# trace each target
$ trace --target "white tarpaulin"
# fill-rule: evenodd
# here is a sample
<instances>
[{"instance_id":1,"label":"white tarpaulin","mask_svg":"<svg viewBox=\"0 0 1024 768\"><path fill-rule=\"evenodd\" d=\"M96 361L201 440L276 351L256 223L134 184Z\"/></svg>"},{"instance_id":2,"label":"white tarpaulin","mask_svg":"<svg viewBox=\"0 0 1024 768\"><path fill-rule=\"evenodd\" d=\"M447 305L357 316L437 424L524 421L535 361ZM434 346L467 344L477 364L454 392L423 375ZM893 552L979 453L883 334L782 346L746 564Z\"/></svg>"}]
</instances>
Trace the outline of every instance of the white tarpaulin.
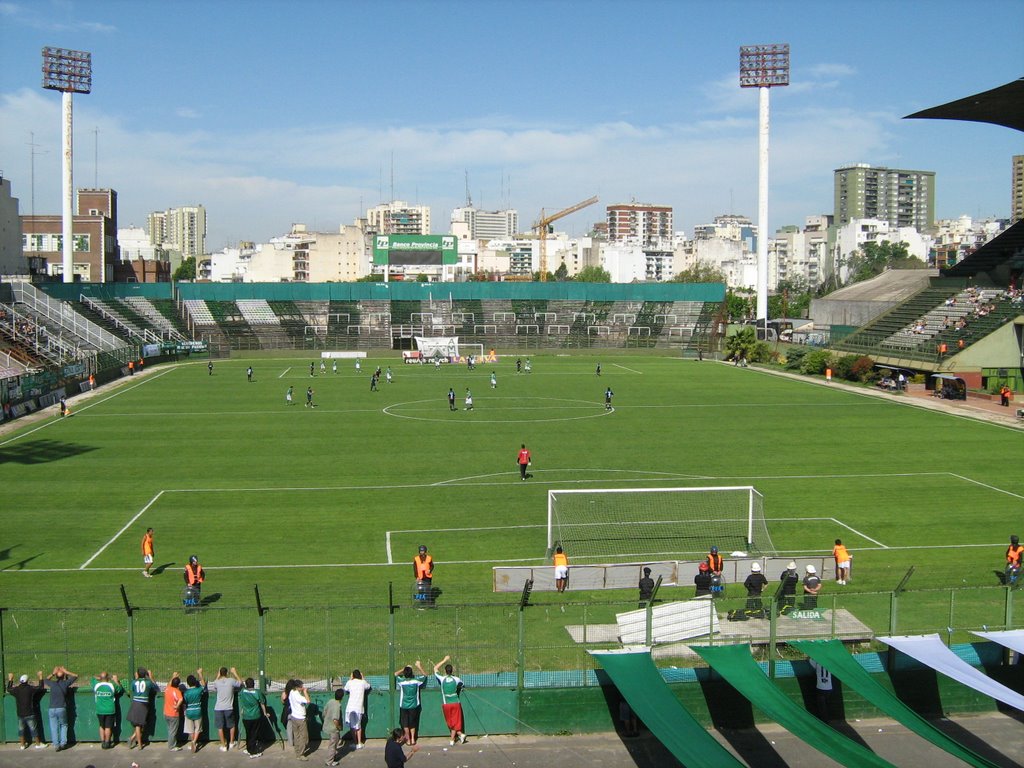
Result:
<instances>
[{"instance_id":1,"label":"white tarpaulin","mask_svg":"<svg viewBox=\"0 0 1024 768\"><path fill-rule=\"evenodd\" d=\"M933 669L962 684L1015 708L1024 711L1024 697L992 679L957 656L945 645L937 634L919 636L906 636L878 637L877 639Z\"/></svg>"},{"instance_id":2,"label":"white tarpaulin","mask_svg":"<svg viewBox=\"0 0 1024 768\"><path fill-rule=\"evenodd\" d=\"M1024 655L1024 630L1008 630L1006 631L975 631L973 634L996 643L1019 654Z\"/></svg>"},{"instance_id":3,"label":"white tarpaulin","mask_svg":"<svg viewBox=\"0 0 1024 768\"><path fill-rule=\"evenodd\" d=\"M417 348L425 358L442 357L458 357L459 353L459 337L418 337L414 337Z\"/></svg>"}]
</instances>

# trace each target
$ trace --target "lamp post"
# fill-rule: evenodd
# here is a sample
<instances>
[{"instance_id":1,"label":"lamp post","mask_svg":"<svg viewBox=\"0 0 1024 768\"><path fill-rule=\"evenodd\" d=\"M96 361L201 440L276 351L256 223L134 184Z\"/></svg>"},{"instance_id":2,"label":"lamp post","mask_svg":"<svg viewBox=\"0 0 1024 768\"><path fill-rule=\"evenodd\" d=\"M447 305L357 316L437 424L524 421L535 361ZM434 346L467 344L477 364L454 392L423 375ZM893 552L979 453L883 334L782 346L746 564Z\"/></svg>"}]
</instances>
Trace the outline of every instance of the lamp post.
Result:
<instances>
[{"instance_id":1,"label":"lamp post","mask_svg":"<svg viewBox=\"0 0 1024 768\"><path fill-rule=\"evenodd\" d=\"M759 338L767 338L768 306L768 221L769 122L769 89L774 86L785 86L789 84L790 64L790 44L773 44L769 45L740 46L740 86L744 88L755 87L759 88L759 133L758 208L757 275L756 284L756 324Z\"/></svg>"},{"instance_id":2,"label":"lamp post","mask_svg":"<svg viewBox=\"0 0 1024 768\"><path fill-rule=\"evenodd\" d=\"M91 92L92 78L91 53L45 46L42 50L42 88L61 91L63 114L62 123L62 195L63 199L62 216L62 229L63 283L73 282L73 116L72 94L77 93L87 94Z\"/></svg>"}]
</instances>

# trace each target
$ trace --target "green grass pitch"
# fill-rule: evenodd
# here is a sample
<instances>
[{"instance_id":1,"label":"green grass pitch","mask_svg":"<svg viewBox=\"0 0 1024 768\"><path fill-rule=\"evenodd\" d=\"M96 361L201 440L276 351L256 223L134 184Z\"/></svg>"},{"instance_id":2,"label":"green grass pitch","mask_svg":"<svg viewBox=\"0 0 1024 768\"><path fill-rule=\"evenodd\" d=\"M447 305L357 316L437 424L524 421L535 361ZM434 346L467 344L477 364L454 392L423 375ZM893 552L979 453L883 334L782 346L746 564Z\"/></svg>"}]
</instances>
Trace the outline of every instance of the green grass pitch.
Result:
<instances>
[{"instance_id":1,"label":"green grass pitch","mask_svg":"<svg viewBox=\"0 0 1024 768\"><path fill-rule=\"evenodd\" d=\"M852 592L889 590L915 565L911 588L993 585L1009 533L1023 533L1024 449L1019 431L906 406L900 402L714 363L644 355L533 355L533 373L516 375L513 355L470 372L463 366L405 366L395 357L364 360L358 374L352 360L339 360L338 372L309 376L309 358L268 355L217 361L209 377L205 362L161 367L73 405L72 418L42 421L0 437L0 491L3 499L4 543L0 550L0 606L8 608L119 608L121 583L138 607L180 609L183 564L196 552L210 574L203 594L215 596L217 606L250 617L257 582L265 603L274 607L359 605L372 612L386 604L389 581L399 602L408 604L415 547L426 544L438 562L435 580L448 604L515 603L515 597L491 592L493 565L544 563L547 489L551 488L753 485L762 493L774 545L782 553L827 552L840 536L855 554ZM560 598L539 593L533 622L559 625L579 620L577 606L553 618L548 611ZM142 579L140 541L147 526L155 528L157 578ZM533 452L532 479L520 482L514 459L522 442ZM632 591L568 595L570 601L636 600ZM370 392L369 373L377 363L394 371L394 382ZM480 635L493 623L465 608L460 622ZM605 386L615 390L614 411L603 408ZM456 391L459 411L448 411L447 388ZM231 626L252 633L252 618L240 618ZM462 408L467 386L474 394L474 411ZM306 387L315 389L315 408L304 407ZM285 389L295 386L294 406L285 406ZM667 597L689 595L689 588L666 589ZM452 621L447 613L423 623Z\"/></svg>"}]
</instances>

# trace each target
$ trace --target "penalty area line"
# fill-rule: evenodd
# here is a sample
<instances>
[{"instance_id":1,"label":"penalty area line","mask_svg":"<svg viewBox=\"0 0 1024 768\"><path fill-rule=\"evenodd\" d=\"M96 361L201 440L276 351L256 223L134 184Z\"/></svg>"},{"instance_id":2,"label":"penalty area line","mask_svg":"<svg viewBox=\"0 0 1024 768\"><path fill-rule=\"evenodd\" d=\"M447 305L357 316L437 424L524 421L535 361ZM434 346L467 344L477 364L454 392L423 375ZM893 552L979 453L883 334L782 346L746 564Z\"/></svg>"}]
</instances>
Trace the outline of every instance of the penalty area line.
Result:
<instances>
[{"instance_id":1,"label":"penalty area line","mask_svg":"<svg viewBox=\"0 0 1024 768\"><path fill-rule=\"evenodd\" d=\"M859 531L835 518L829 518L834 522L850 531L856 535L861 537L875 544L884 549L889 549L890 547L875 539Z\"/></svg>"},{"instance_id":2,"label":"penalty area line","mask_svg":"<svg viewBox=\"0 0 1024 768\"><path fill-rule=\"evenodd\" d=\"M279 379L284 378L289 372L292 368L290 365L289 367L285 368L283 372L278 376Z\"/></svg>"},{"instance_id":3,"label":"penalty area line","mask_svg":"<svg viewBox=\"0 0 1024 768\"><path fill-rule=\"evenodd\" d=\"M133 517L110 539L104 544L87 560L80 566L78 570L84 570L107 548L113 543L150 508L163 495L164 491L160 491Z\"/></svg>"},{"instance_id":4,"label":"penalty area line","mask_svg":"<svg viewBox=\"0 0 1024 768\"><path fill-rule=\"evenodd\" d=\"M617 363L612 363L611 365L628 371L636 374L643 375L643 372L639 371Z\"/></svg>"}]
</instances>

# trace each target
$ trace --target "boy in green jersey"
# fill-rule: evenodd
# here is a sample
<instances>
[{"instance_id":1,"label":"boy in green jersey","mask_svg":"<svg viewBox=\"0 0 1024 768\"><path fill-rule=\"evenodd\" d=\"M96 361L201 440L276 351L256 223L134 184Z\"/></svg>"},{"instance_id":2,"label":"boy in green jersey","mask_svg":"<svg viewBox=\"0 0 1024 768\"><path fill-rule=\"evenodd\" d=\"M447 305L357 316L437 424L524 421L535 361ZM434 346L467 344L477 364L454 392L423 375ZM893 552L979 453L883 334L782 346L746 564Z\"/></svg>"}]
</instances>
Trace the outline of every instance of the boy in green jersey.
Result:
<instances>
[{"instance_id":1,"label":"boy in green jersey","mask_svg":"<svg viewBox=\"0 0 1024 768\"><path fill-rule=\"evenodd\" d=\"M117 676L110 676L105 671L100 673L99 678L92 678L92 688L94 693L95 709L99 725L99 735L102 749L109 749L113 747L112 736L116 712L116 698L124 693Z\"/></svg>"},{"instance_id":2,"label":"boy in green jersey","mask_svg":"<svg viewBox=\"0 0 1024 768\"><path fill-rule=\"evenodd\" d=\"M440 684L444 719L450 730L450 746L454 746L456 742L465 743L467 738L464 732L464 720L460 700L460 696L464 686L463 681L453 674L453 666L449 663L451 656L447 654L441 661L434 665L434 674ZM445 675L442 676L439 671L443 664Z\"/></svg>"},{"instance_id":3,"label":"boy in green jersey","mask_svg":"<svg viewBox=\"0 0 1024 768\"><path fill-rule=\"evenodd\" d=\"M238 701L241 717L245 726L246 740L245 752L251 757L255 757L261 754L259 739L259 732L262 720L265 716L269 722L266 706L266 698L262 691L255 688L254 678L248 677L238 695Z\"/></svg>"},{"instance_id":4,"label":"boy in green jersey","mask_svg":"<svg viewBox=\"0 0 1024 768\"><path fill-rule=\"evenodd\" d=\"M427 677L420 661L416 660L415 665L420 674L414 676L412 667L408 665L395 672L396 686L400 696L399 712L400 716L399 723L403 729L406 742L411 746L415 745L421 710L420 690L427 684Z\"/></svg>"}]
</instances>

